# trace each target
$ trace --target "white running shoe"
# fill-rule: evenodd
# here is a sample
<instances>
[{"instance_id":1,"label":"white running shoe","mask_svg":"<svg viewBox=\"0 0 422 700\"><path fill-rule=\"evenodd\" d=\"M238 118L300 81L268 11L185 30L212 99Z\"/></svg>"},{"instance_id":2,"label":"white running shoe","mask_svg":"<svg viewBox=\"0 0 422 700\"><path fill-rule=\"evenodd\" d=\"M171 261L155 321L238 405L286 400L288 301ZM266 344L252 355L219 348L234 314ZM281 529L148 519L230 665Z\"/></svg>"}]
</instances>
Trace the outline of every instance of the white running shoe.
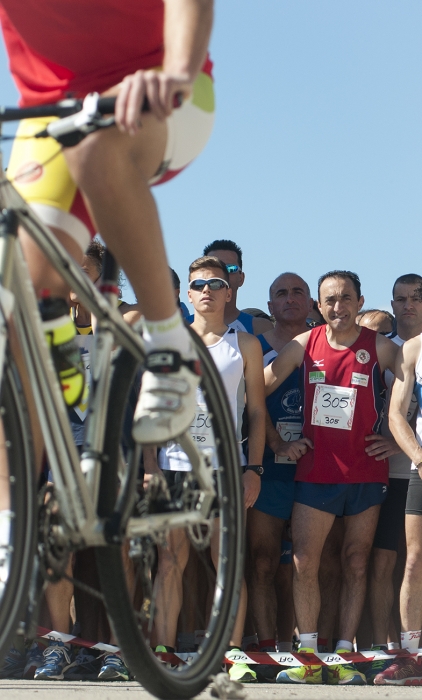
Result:
<instances>
[{"instance_id":1,"label":"white running shoe","mask_svg":"<svg viewBox=\"0 0 422 700\"><path fill-rule=\"evenodd\" d=\"M196 402L196 390L199 384L201 373L199 359L184 360L177 351L163 349L151 351L146 358L141 390L135 411L132 432L134 440L140 443L157 445L173 440L184 433L188 429L195 414Z\"/></svg>"}]
</instances>

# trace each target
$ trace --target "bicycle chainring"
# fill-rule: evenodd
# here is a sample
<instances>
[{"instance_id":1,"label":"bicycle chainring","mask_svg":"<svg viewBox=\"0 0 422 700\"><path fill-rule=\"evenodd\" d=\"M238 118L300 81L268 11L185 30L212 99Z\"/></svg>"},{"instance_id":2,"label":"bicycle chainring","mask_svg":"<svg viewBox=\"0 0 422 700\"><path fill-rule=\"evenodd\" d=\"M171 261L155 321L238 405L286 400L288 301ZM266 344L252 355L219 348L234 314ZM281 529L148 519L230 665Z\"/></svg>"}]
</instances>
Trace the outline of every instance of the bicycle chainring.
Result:
<instances>
[{"instance_id":1,"label":"bicycle chainring","mask_svg":"<svg viewBox=\"0 0 422 700\"><path fill-rule=\"evenodd\" d=\"M40 565L40 571L42 575L47 581L56 582L62 579L67 567L71 553L69 543L63 521L61 517L59 505L53 485L47 485L40 491L39 498L38 543L38 550Z\"/></svg>"}]
</instances>

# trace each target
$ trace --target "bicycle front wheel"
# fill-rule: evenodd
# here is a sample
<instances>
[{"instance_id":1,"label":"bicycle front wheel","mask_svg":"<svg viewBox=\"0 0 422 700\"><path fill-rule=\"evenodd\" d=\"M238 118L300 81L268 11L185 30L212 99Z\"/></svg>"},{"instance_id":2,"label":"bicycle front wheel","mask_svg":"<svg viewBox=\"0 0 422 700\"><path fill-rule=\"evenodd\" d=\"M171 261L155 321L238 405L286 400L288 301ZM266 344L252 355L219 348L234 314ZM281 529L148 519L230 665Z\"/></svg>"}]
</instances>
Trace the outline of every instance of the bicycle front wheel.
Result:
<instances>
[{"instance_id":1,"label":"bicycle front wheel","mask_svg":"<svg viewBox=\"0 0 422 700\"><path fill-rule=\"evenodd\" d=\"M12 360L8 358L5 363L0 393L0 659L5 655L24 615L31 575L33 569L37 530L36 523L36 505L35 472L29 418L19 376Z\"/></svg>"},{"instance_id":2,"label":"bicycle front wheel","mask_svg":"<svg viewBox=\"0 0 422 700\"><path fill-rule=\"evenodd\" d=\"M160 698L188 699L199 693L209 683L210 675L219 671L233 628L237 610L243 573L243 496L238 448L234 433L232 418L221 379L208 351L196 335L192 334L201 360L203 373L201 386L213 432L218 467L214 472L217 493L209 518L195 529L186 527L146 537L127 538L122 545L97 549L97 561L101 584L111 622L129 669L148 691ZM121 438L126 393L122 388L125 374L128 390L132 379L129 357L123 351L119 371L115 371L108 421L106 452L108 459L102 485L102 516L112 517L110 493L116 493L116 446ZM180 503L184 501L188 509L198 496L198 487L189 472L177 478L159 482L155 497L142 489L142 476L138 482L138 500L132 515L146 517L164 499L180 513ZM174 617L173 606L179 607L183 597L182 608L177 622L178 650L191 652L181 665L174 656L157 658L152 650L159 642L158 631L164 620ZM174 578L173 589L163 596L163 581L160 574L160 555L165 557ZM212 557L209 545L213 537L218 540L217 555ZM181 565L181 558L175 542L184 548L185 561ZM135 446L127 445L126 461L131 450ZM103 510L108 500L109 513ZM177 568L183 566L184 576ZM189 549L189 560L185 569Z\"/></svg>"}]
</instances>

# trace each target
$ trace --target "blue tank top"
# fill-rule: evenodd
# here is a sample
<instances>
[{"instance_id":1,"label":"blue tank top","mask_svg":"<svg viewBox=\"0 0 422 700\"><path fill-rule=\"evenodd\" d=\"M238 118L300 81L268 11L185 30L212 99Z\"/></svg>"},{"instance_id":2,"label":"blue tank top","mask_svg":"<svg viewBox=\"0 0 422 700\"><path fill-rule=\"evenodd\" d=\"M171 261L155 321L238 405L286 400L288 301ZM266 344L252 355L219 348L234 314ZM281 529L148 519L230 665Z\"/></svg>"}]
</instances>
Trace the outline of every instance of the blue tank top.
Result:
<instances>
[{"instance_id":1,"label":"blue tank top","mask_svg":"<svg viewBox=\"0 0 422 700\"><path fill-rule=\"evenodd\" d=\"M300 371L298 367L266 400L266 404L272 423L281 434L282 438L287 441L300 439L303 421L302 410L302 401L300 387ZM288 482L294 481L296 467L296 463L288 461L286 457L277 457L267 444L265 446L263 461L264 473L261 478L270 481L274 480ZM277 355L275 351L262 334L256 337L260 341L263 352L265 366L271 363Z\"/></svg>"}]
</instances>

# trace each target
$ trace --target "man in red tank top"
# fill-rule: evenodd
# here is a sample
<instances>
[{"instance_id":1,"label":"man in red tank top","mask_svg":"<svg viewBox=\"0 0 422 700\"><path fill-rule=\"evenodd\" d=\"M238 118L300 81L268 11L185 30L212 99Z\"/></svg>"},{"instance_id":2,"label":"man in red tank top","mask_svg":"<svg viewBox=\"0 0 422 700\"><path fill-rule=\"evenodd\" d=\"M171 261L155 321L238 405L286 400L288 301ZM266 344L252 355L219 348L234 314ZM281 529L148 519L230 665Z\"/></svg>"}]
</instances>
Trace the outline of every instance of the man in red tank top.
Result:
<instances>
[{"instance_id":1,"label":"man in red tank top","mask_svg":"<svg viewBox=\"0 0 422 700\"><path fill-rule=\"evenodd\" d=\"M318 573L322 549L336 516L344 516L345 533L342 554L343 584L340 598L339 641L335 651L351 651L362 610L365 595L367 565L381 504L386 495L388 480L388 459L391 443L378 434L383 416L385 386L381 375L387 368L393 371L397 348L392 341L355 323L356 316L363 304L358 276L349 271L333 271L321 277L318 284L319 308L327 324L298 336L285 347L272 364L265 370L267 394L271 394L297 366L301 368L303 387L304 436L312 442L313 449L302 448L302 457L297 462L295 501L292 519L294 559L294 599L302 651L317 651L317 624L320 606ZM279 683L322 683L321 667L312 666L288 669L277 676ZM329 684L366 684L366 678L352 665L329 666Z\"/></svg>"}]
</instances>

